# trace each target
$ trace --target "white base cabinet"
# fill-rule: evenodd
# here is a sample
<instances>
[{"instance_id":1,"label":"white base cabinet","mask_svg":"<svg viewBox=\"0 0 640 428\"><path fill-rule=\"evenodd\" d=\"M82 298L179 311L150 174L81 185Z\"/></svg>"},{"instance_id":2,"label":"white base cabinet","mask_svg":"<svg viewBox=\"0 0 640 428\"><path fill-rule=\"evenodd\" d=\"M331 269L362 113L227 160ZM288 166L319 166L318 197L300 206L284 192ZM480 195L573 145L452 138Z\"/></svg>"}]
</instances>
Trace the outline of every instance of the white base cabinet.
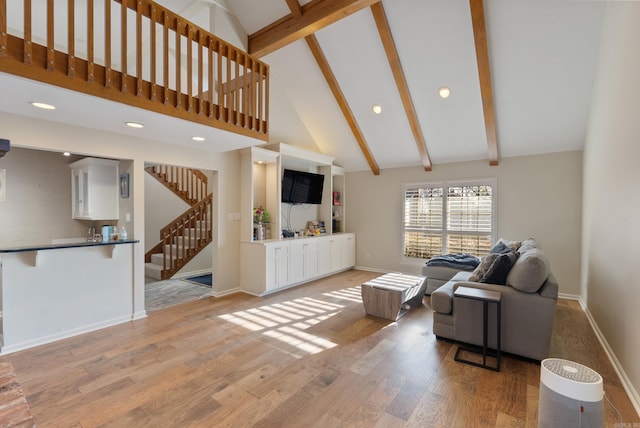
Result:
<instances>
[{"instance_id":1,"label":"white base cabinet","mask_svg":"<svg viewBox=\"0 0 640 428\"><path fill-rule=\"evenodd\" d=\"M355 234L346 233L337 235L293 239L246 242L241 243L241 258L242 262L241 277L241 289L249 294L264 295L285 288L305 283L318 278L349 269L355 266Z\"/></svg>"},{"instance_id":2,"label":"white base cabinet","mask_svg":"<svg viewBox=\"0 0 640 428\"><path fill-rule=\"evenodd\" d=\"M282 287L289 283L289 250L286 245L277 245L270 245L265 247L266 253L266 261L265 265L267 273L265 287L266 290L273 290Z\"/></svg>"},{"instance_id":3,"label":"white base cabinet","mask_svg":"<svg viewBox=\"0 0 640 428\"><path fill-rule=\"evenodd\" d=\"M355 234L341 234L339 235L330 236L330 238L331 271L339 271L355 265Z\"/></svg>"}]
</instances>

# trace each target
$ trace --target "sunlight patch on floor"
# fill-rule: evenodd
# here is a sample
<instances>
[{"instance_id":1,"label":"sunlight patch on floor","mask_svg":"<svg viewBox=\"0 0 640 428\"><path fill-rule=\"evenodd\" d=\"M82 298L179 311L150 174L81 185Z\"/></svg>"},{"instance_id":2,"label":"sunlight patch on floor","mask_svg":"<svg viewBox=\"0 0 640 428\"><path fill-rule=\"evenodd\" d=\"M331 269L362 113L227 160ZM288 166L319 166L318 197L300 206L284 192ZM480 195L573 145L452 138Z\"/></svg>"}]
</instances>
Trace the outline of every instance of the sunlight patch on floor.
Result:
<instances>
[{"instance_id":1,"label":"sunlight patch on floor","mask_svg":"<svg viewBox=\"0 0 640 428\"><path fill-rule=\"evenodd\" d=\"M275 339L309 354L315 354L334 347L338 345L329 340L309 333L305 331L321 322L339 314L344 306L336 303L312 298L306 297L289 301L266 305L232 313L220 315L219 318L255 332L262 332L265 336ZM349 290L345 290L346 294L341 295L329 293L324 294L330 297L343 299L351 294Z\"/></svg>"},{"instance_id":2,"label":"sunlight patch on floor","mask_svg":"<svg viewBox=\"0 0 640 428\"><path fill-rule=\"evenodd\" d=\"M358 303L362 303L361 293L361 289L359 285L357 286L346 289L338 290L327 293L323 293L325 296L337 298L346 300Z\"/></svg>"}]
</instances>

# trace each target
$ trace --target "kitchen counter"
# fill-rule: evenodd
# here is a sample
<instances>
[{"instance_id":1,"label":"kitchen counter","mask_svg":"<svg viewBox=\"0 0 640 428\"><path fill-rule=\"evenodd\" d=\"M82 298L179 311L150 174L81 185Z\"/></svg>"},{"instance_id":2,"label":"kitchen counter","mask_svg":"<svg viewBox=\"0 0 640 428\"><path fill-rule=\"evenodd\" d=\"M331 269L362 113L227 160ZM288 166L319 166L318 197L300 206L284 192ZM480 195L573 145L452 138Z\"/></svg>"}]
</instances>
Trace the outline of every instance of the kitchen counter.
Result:
<instances>
[{"instance_id":1,"label":"kitchen counter","mask_svg":"<svg viewBox=\"0 0 640 428\"><path fill-rule=\"evenodd\" d=\"M46 244L29 246L19 247L0 248L0 253L12 253L47 250L52 250L68 248L75 248L88 247L112 245L138 243L140 240L118 240L120 241L98 242L87 242L89 241L59 244Z\"/></svg>"},{"instance_id":2,"label":"kitchen counter","mask_svg":"<svg viewBox=\"0 0 640 428\"><path fill-rule=\"evenodd\" d=\"M297 241L307 239L328 238L332 237L336 237L349 234L348 232L341 232L339 233L328 234L328 233L317 235L300 236L269 239L259 240L242 240L241 243L258 244L273 243L282 242Z\"/></svg>"},{"instance_id":3,"label":"kitchen counter","mask_svg":"<svg viewBox=\"0 0 640 428\"><path fill-rule=\"evenodd\" d=\"M10 353L132 320L145 317L144 297L136 292L134 281L134 250L137 239L105 242L70 242L7 248L0 249L0 310L1 316L0 355Z\"/></svg>"}]
</instances>

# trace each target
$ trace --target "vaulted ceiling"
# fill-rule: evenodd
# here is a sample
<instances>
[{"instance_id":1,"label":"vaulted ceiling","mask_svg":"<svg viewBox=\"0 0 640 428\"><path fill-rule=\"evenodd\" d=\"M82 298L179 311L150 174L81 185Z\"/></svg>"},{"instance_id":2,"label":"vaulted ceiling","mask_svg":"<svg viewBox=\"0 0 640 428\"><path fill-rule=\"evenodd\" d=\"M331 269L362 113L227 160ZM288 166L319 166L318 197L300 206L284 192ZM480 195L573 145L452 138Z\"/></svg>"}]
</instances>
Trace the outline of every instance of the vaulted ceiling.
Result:
<instances>
[{"instance_id":1,"label":"vaulted ceiling","mask_svg":"<svg viewBox=\"0 0 640 428\"><path fill-rule=\"evenodd\" d=\"M387 168L420 165L426 170L448 162L482 159L495 165L504 157L582 149L584 141L605 2L562 0L483 0L442 0L205 0L157 0L162 4L224 39L258 55L270 66L270 142L290 144L328 154L349 171L370 170L374 173ZM450 87L451 95L444 100L437 93L441 86ZM375 103L383 107L380 115L371 110Z\"/></svg>"}]
</instances>

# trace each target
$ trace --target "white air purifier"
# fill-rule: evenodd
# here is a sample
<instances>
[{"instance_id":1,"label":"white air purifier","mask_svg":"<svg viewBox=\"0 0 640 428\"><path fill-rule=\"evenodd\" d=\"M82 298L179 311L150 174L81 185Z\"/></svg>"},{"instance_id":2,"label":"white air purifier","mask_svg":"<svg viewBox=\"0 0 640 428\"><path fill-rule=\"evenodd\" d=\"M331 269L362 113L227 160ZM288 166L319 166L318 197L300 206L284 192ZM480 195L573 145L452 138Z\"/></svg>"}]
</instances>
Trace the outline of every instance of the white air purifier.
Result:
<instances>
[{"instance_id":1,"label":"white air purifier","mask_svg":"<svg viewBox=\"0 0 640 428\"><path fill-rule=\"evenodd\" d=\"M542 361L541 366L541 371L538 422L538 427L558 427L567 428L604 427L603 384L602 377L595 371L583 365L574 362L561 359L550 358Z\"/></svg>"}]
</instances>

